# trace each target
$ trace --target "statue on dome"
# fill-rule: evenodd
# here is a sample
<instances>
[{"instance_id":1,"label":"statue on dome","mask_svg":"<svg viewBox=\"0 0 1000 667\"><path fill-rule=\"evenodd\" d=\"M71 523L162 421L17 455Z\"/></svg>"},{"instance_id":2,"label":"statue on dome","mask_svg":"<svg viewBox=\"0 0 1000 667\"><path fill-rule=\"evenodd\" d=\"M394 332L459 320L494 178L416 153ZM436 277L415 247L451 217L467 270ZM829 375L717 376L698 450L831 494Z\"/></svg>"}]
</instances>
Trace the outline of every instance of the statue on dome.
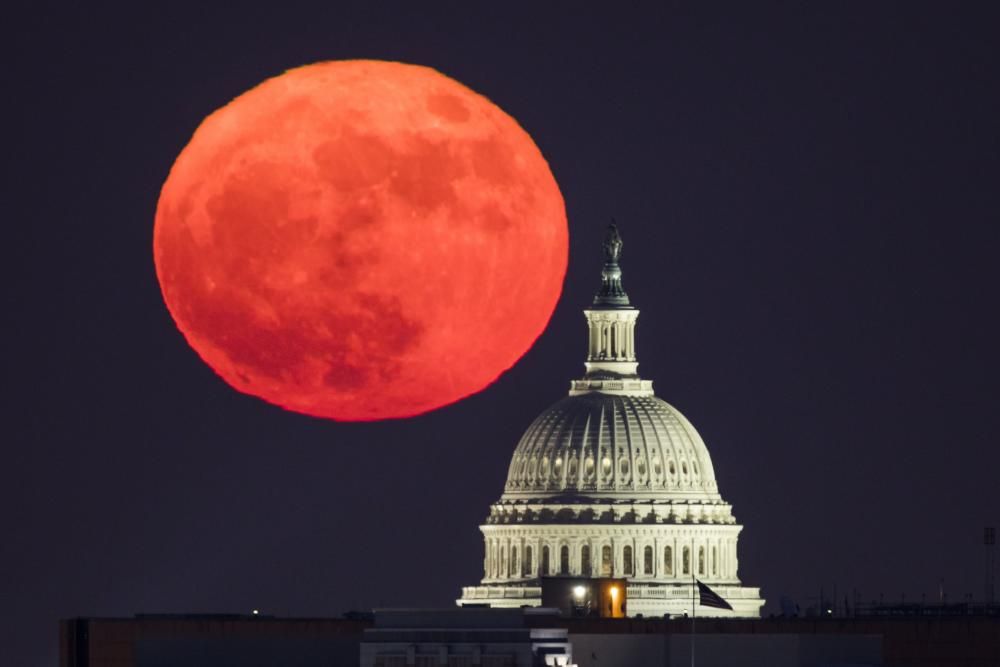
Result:
<instances>
[{"instance_id":1,"label":"statue on dome","mask_svg":"<svg viewBox=\"0 0 1000 667\"><path fill-rule=\"evenodd\" d=\"M606 261L612 264L616 264L620 258L623 244L623 243L616 224L613 220L608 228L603 245Z\"/></svg>"}]
</instances>

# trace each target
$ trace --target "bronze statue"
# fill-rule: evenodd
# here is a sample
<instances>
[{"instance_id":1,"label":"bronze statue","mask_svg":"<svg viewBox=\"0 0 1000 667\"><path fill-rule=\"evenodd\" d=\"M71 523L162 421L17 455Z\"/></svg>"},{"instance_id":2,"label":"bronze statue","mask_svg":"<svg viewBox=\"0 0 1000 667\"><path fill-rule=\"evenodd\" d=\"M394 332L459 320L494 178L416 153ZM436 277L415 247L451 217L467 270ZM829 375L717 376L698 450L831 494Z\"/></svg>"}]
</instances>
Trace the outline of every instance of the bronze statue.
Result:
<instances>
[{"instance_id":1,"label":"bronze statue","mask_svg":"<svg viewBox=\"0 0 1000 667\"><path fill-rule=\"evenodd\" d=\"M595 296L594 305L599 306L630 307L628 296L625 292L621 282L621 272L618 262L621 256L623 243L616 224L613 219L608 228L602 245L605 259L604 266L602 270L602 286Z\"/></svg>"},{"instance_id":2,"label":"bronze statue","mask_svg":"<svg viewBox=\"0 0 1000 667\"><path fill-rule=\"evenodd\" d=\"M616 224L613 220L608 228L603 245L606 261L612 264L616 264L620 257L623 244Z\"/></svg>"}]
</instances>

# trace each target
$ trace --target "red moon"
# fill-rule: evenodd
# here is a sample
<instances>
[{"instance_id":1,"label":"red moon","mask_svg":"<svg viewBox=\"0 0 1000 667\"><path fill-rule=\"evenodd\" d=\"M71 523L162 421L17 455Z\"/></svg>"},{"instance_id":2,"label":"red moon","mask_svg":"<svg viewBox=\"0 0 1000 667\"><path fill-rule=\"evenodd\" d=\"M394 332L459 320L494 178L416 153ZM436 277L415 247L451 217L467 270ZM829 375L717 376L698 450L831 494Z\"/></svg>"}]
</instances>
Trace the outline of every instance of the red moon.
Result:
<instances>
[{"instance_id":1,"label":"red moon","mask_svg":"<svg viewBox=\"0 0 1000 667\"><path fill-rule=\"evenodd\" d=\"M159 284L170 313L191 347L233 388L290 410L324 418L353 421L408 417L438 408L482 390L520 359L545 328L560 295L568 258L568 231L563 199L545 158L520 125L488 99L431 68L381 61L332 61L301 67L261 83L205 118L174 163L159 197L154 228L154 257Z\"/></svg>"}]
</instances>

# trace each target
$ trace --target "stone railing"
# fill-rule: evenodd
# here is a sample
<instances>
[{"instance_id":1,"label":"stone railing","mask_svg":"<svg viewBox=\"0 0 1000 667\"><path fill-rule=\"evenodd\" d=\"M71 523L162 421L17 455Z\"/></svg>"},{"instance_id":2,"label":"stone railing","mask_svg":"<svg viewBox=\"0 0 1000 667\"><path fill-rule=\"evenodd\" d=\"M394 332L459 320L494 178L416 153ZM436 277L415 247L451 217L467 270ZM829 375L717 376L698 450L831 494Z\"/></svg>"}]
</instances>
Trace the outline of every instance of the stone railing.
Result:
<instances>
[{"instance_id":1,"label":"stone railing","mask_svg":"<svg viewBox=\"0 0 1000 667\"><path fill-rule=\"evenodd\" d=\"M632 380L610 380L582 379L571 381L570 395L574 395L594 391L598 391L606 393L614 393L618 392L632 394L653 395L652 381L636 379Z\"/></svg>"},{"instance_id":2,"label":"stone railing","mask_svg":"<svg viewBox=\"0 0 1000 667\"><path fill-rule=\"evenodd\" d=\"M541 587L536 586L520 587L502 586L504 587L480 586L462 587L462 598L467 600L474 599L498 599L500 598L511 599L541 598Z\"/></svg>"},{"instance_id":3,"label":"stone railing","mask_svg":"<svg viewBox=\"0 0 1000 667\"><path fill-rule=\"evenodd\" d=\"M544 524L553 523L670 524L717 524L728 525L735 524L731 504L716 501L703 503L691 502L661 503L576 503L572 504L550 503L498 503L493 506L486 521L491 524L534 523Z\"/></svg>"},{"instance_id":4,"label":"stone railing","mask_svg":"<svg viewBox=\"0 0 1000 667\"><path fill-rule=\"evenodd\" d=\"M692 589L690 585L654 585L628 585L627 590L627 599L690 599L692 595ZM711 589L727 600L754 599L759 598L759 588L751 587L733 586L713 583Z\"/></svg>"}]
</instances>

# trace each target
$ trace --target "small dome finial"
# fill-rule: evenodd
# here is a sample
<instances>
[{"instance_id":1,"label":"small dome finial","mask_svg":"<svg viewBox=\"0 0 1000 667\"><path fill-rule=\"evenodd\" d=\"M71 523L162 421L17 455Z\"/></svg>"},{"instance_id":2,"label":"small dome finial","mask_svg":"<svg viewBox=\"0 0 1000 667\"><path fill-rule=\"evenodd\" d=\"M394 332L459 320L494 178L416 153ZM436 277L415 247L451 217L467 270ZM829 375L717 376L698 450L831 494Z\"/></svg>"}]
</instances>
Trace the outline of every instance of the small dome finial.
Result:
<instances>
[{"instance_id":1,"label":"small dome finial","mask_svg":"<svg viewBox=\"0 0 1000 667\"><path fill-rule=\"evenodd\" d=\"M612 221L609 225L602 245L604 254L604 265L602 271L602 284L593 301L595 306L630 307L629 299L622 286L621 279L621 272L618 262L621 256L623 243L616 223L612 217Z\"/></svg>"}]
</instances>

